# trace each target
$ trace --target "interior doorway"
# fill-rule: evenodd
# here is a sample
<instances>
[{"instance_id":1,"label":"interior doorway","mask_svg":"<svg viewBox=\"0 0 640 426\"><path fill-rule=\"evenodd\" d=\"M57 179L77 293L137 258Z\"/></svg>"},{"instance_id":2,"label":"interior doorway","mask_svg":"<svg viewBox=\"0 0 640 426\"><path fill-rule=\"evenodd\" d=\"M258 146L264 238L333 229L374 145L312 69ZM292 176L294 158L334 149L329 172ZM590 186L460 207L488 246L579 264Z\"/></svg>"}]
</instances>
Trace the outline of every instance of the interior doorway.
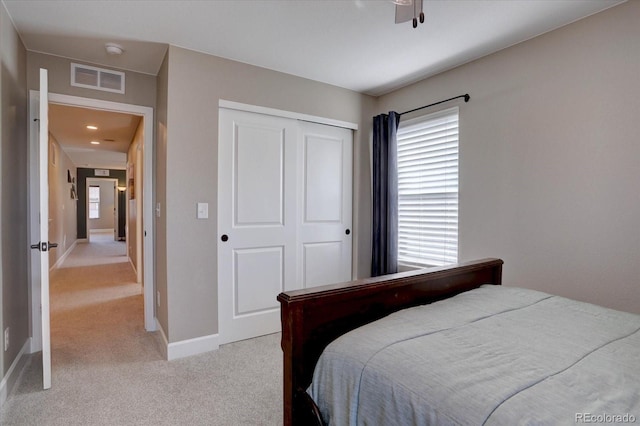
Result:
<instances>
[{"instance_id":1,"label":"interior doorway","mask_svg":"<svg viewBox=\"0 0 640 426\"><path fill-rule=\"evenodd\" d=\"M144 301L144 327L148 332L156 329L153 301L154 283L154 276L153 272L154 258L153 240L154 236L153 209L153 108L57 94L49 94L49 104L70 106L98 111L117 112L135 115L139 118L141 130L143 135L139 148L134 154L140 162L140 167L135 171L126 167L127 178L117 181L113 190L114 198L124 198L125 204L125 213L131 201L128 197L123 197L129 179L138 181L143 185L136 195L140 206L136 209L140 216L137 220L137 238L131 238L138 241L139 248L132 250L131 254L136 260L139 278L138 282L143 285ZM31 352L36 352L40 350L42 342L40 311L40 299L32 296L32 343ZM71 198L75 196L79 203L79 193L84 192L86 197L85 182L80 183L80 176L71 172L68 179L71 186ZM38 91L30 91L30 110L33 116L37 111ZM128 227L124 225L124 230L119 225L114 225L114 240L119 238L118 231L129 231ZM38 294L33 280L31 284L32 295ZM85 213L84 202L76 207ZM37 135L30 134L30 139L37 139ZM113 213L121 213L123 209L119 209ZM121 240L127 240L125 232ZM29 147L32 153L33 142ZM29 167L34 167L31 161ZM83 240L79 238L77 242Z\"/></svg>"},{"instance_id":2,"label":"interior doorway","mask_svg":"<svg viewBox=\"0 0 640 426\"><path fill-rule=\"evenodd\" d=\"M103 240L105 235L110 235L114 241L126 241L125 230L127 217L125 204L121 202L118 187L118 180L110 178L91 178L86 180L85 190L87 195L85 199L86 229L87 240L89 243L96 238ZM126 252L130 256L136 254ZM118 219L122 217L124 223Z\"/></svg>"}]
</instances>

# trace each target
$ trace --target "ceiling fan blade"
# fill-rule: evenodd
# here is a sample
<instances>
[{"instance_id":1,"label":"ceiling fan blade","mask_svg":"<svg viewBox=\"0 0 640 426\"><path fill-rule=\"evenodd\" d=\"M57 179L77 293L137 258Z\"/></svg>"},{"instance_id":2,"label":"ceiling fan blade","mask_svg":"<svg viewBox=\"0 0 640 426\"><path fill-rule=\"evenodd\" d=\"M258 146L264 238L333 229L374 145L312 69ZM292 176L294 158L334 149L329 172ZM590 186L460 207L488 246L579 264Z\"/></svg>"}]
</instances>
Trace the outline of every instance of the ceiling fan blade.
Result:
<instances>
[{"instance_id":1,"label":"ceiling fan blade","mask_svg":"<svg viewBox=\"0 0 640 426\"><path fill-rule=\"evenodd\" d=\"M413 0L412 3L407 5L403 4L395 4L395 23L402 23L412 21L415 16L416 18L422 9L423 4L423 0Z\"/></svg>"}]
</instances>

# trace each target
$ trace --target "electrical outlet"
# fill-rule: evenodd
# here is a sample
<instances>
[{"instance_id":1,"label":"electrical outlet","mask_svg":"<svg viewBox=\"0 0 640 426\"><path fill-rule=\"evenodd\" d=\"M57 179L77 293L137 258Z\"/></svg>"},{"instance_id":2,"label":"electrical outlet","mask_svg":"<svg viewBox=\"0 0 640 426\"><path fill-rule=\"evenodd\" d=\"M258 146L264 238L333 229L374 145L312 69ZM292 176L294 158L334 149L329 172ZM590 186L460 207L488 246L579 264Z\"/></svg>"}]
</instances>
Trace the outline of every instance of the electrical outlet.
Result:
<instances>
[{"instance_id":1,"label":"electrical outlet","mask_svg":"<svg viewBox=\"0 0 640 426\"><path fill-rule=\"evenodd\" d=\"M157 306L160 307L160 293L161 292L157 291Z\"/></svg>"},{"instance_id":2,"label":"electrical outlet","mask_svg":"<svg viewBox=\"0 0 640 426\"><path fill-rule=\"evenodd\" d=\"M7 351L9 347L10 332L10 328L8 327L7 327L4 332L4 350Z\"/></svg>"}]
</instances>

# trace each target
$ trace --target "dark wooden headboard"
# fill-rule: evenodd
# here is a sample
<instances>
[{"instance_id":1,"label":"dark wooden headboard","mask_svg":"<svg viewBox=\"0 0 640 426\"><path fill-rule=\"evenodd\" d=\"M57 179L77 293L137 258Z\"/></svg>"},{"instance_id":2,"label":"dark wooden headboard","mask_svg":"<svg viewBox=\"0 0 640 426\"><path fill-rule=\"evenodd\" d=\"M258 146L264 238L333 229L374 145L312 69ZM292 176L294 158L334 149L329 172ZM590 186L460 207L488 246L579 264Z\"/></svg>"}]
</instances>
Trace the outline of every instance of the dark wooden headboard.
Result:
<instances>
[{"instance_id":1,"label":"dark wooden headboard","mask_svg":"<svg viewBox=\"0 0 640 426\"><path fill-rule=\"evenodd\" d=\"M350 282L281 293L277 298L281 305L282 339L281 345L284 353L284 425L301 424L297 402L310 384L315 366L320 355L326 346L342 334L404 308L425 304L451 297L459 293L487 284L500 285L503 261L499 259L485 259L444 267L432 268L365 279Z\"/></svg>"}]
</instances>

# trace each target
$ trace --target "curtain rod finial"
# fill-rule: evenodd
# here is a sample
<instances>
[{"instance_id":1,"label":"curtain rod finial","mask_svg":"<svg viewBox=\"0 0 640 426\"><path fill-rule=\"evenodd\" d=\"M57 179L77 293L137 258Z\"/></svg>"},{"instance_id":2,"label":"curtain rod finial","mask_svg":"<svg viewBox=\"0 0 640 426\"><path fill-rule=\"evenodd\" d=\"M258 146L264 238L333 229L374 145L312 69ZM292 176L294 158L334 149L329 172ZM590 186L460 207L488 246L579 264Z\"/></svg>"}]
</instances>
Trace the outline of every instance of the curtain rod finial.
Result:
<instances>
[{"instance_id":1,"label":"curtain rod finial","mask_svg":"<svg viewBox=\"0 0 640 426\"><path fill-rule=\"evenodd\" d=\"M469 94L465 94L464 97L464 101L467 102L470 100L470 96Z\"/></svg>"}]
</instances>

